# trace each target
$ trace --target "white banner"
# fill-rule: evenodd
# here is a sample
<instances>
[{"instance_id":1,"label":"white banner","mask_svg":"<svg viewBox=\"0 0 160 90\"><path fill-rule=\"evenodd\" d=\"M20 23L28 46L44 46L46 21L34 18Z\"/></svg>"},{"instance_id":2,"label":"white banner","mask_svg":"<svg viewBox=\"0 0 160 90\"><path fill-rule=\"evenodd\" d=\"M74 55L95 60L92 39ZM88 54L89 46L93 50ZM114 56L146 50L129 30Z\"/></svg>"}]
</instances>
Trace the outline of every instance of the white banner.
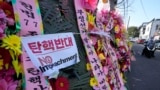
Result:
<instances>
[{"instance_id":1,"label":"white banner","mask_svg":"<svg viewBox=\"0 0 160 90\"><path fill-rule=\"evenodd\" d=\"M56 71L62 68L64 68L79 62L80 61L79 58L77 47L74 37L72 33L63 33L59 34L55 34L41 35L36 36L22 37L22 43L26 50L33 63L45 76L49 76L50 75Z\"/></svg>"}]
</instances>

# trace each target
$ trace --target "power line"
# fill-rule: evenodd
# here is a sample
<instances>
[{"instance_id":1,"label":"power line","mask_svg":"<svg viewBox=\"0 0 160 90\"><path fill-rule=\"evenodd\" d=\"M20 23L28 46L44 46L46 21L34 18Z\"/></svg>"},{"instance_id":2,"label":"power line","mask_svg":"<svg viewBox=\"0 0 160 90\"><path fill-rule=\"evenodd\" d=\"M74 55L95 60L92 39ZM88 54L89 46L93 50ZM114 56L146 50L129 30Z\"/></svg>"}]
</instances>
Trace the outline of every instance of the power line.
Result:
<instances>
[{"instance_id":1,"label":"power line","mask_svg":"<svg viewBox=\"0 0 160 90\"><path fill-rule=\"evenodd\" d=\"M144 8L142 0L140 0L141 5L144 13L147 19L148 19L148 17Z\"/></svg>"}]
</instances>

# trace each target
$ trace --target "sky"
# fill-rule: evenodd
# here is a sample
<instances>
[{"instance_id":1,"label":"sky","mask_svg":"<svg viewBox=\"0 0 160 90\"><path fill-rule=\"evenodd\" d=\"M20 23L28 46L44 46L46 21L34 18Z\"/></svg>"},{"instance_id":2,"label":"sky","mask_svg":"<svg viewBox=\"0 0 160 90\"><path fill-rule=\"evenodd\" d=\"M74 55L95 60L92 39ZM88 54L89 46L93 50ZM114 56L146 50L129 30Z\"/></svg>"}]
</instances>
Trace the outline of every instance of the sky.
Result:
<instances>
[{"instance_id":1,"label":"sky","mask_svg":"<svg viewBox=\"0 0 160 90\"><path fill-rule=\"evenodd\" d=\"M155 18L156 19L160 19L160 0L128 0L128 6L129 4L128 11L128 12L125 16L125 23L127 24L129 21L129 25L127 26L135 26L140 27L138 26L142 25L143 22L148 22ZM129 19L130 16L130 21Z\"/></svg>"}]
</instances>

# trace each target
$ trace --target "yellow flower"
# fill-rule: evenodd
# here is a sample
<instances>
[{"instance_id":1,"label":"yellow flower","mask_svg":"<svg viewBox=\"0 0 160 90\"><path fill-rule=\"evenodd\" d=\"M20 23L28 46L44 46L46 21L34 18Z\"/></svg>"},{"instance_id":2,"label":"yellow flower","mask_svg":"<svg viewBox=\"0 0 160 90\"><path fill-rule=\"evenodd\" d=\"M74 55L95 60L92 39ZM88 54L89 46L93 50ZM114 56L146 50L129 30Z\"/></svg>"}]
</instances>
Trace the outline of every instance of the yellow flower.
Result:
<instances>
[{"instance_id":1,"label":"yellow flower","mask_svg":"<svg viewBox=\"0 0 160 90\"><path fill-rule=\"evenodd\" d=\"M120 40L118 37L116 40L116 43L119 47Z\"/></svg>"},{"instance_id":2,"label":"yellow flower","mask_svg":"<svg viewBox=\"0 0 160 90\"><path fill-rule=\"evenodd\" d=\"M90 80L90 86L93 86L91 87L98 85L98 83L96 79L94 78L96 77L92 77Z\"/></svg>"},{"instance_id":3,"label":"yellow flower","mask_svg":"<svg viewBox=\"0 0 160 90\"><path fill-rule=\"evenodd\" d=\"M0 70L4 69L3 68L3 59L0 59Z\"/></svg>"},{"instance_id":4,"label":"yellow flower","mask_svg":"<svg viewBox=\"0 0 160 90\"><path fill-rule=\"evenodd\" d=\"M21 72L21 64L19 64L18 57L19 56L15 56L14 52L10 50L11 51L9 51L12 58L12 63L13 67L15 70L17 77L19 77L19 75Z\"/></svg>"},{"instance_id":5,"label":"yellow flower","mask_svg":"<svg viewBox=\"0 0 160 90\"><path fill-rule=\"evenodd\" d=\"M88 62L86 65L86 67L88 71L91 70L91 66Z\"/></svg>"},{"instance_id":6,"label":"yellow flower","mask_svg":"<svg viewBox=\"0 0 160 90\"><path fill-rule=\"evenodd\" d=\"M89 23L93 25L94 24L95 16L90 13L87 13L87 18Z\"/></svg>"},{"instance_id":7,"label":"yellow flower","mask_svg":"<svg viewBox=\"0 0 160 90\"><path fill-rule=\"evenodd\" d=\"M116 25L115 28L115 33L119 33L119 29L120 29L118 25Z\"/></svg>"},{"instance_id":8,"label":"yellow flower","mask_svg":"<svg viewBox=\"0 0 160 90\"><path fill-rule=\"evenodd\" d=\"M98 56L100 60L105 60L106 58L103 53L100 53Z\"/></svg>"},{"instance_id":9,"label":"yellow flower","mask_svg":"<svg viewBox=\"0 0 160 90\"><path fill-rule=\"evenodd\" d=\"M123 73L120 73L120 75L122 78L124 83L126 83L127 82L124 77Z\"/></svg>"},{"instance_id":10,"label":"yellow flower","mask_svg":"<svg viewBox=\"0 0 160 90\"><path fill-rule=\"evenodd\" d=\"M1 47L3 47L10 50L14 51L15 55L20 55L22 53L21 48L21 38L15 35L12 35L8 36L2 39L2 43Z\"/></svg>"},{"instance_id":11,"label":"yellow flower","mask_svg":"<svg viewBox=\"0 0 160 90\"><path fill-rule=\"evenodd\" d=\"M98 47L97 51L102 50L103 50L103 45L101 41L99 39L98 41Z\"/></svg>"}]
</instances>

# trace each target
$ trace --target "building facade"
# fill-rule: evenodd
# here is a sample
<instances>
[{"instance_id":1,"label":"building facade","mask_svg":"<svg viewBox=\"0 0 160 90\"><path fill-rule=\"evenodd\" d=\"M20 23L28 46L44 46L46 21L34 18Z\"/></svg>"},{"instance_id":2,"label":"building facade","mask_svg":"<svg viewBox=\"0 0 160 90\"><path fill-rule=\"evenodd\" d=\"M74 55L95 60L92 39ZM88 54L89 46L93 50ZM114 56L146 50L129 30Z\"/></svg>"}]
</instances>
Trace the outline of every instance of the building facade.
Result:
<instances>
[{"instance_id":1,"label":"building facade","mask_svg":"<svg viewBox=\"0 0 160 90\"><path fill-rule=\"evenodd\" d=\"M159 36L160 34L160 19L154 19L149 22L146 22L141 25L139 29L140 30L139 39L143 39L147 40L151 37L155 36ZM158 39L160 38L155 38Z\"/></svg>"}]
</instances>

